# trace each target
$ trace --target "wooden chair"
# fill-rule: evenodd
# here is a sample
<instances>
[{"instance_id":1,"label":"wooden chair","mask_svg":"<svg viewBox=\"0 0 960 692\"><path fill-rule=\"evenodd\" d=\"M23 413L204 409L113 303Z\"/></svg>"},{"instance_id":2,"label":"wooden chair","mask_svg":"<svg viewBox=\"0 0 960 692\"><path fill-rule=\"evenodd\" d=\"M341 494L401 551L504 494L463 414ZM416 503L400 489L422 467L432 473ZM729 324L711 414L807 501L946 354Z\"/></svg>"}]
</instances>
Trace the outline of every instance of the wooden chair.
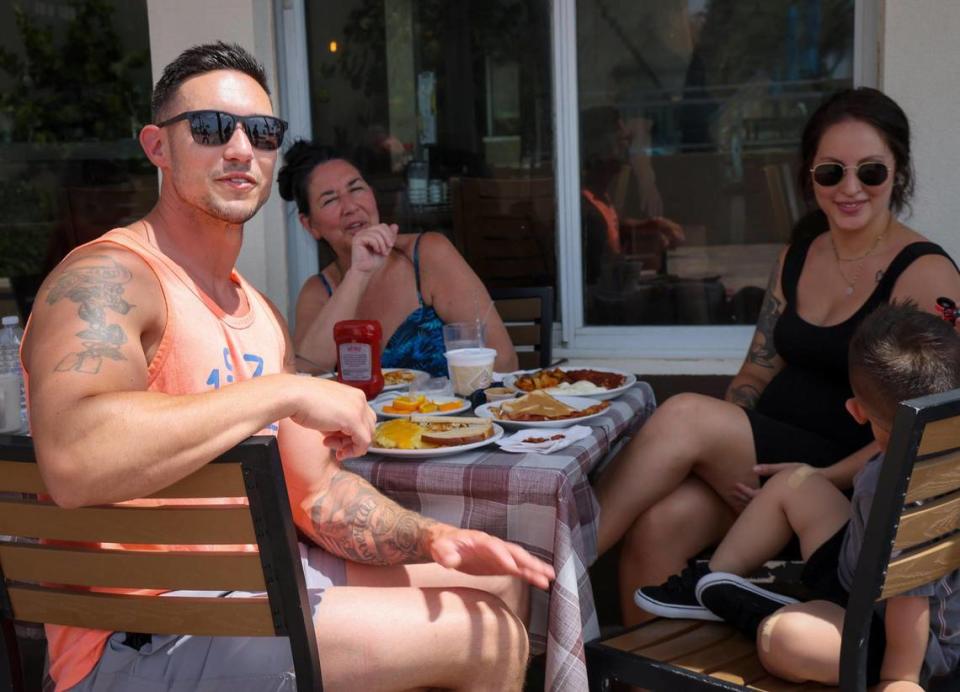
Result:
<instances>
[{"instance_id":1,"label":"wooden chair","mask_svg":"<svg viewBox=\"0 0 960 692\"><path fill-rule=\"evenodd\" d=\"M553 178L454 178L450 180L455 243L467 262L487 286L539 285L552 282L556 272L555 245L555 199Z\"/></svg>"},{"instance_id":2,"label":"wooden chair","mask_svg":"<svg viewBox=\"0 0 960 692\"><path fill-rule=\"evenodd\" d=\"M840 668L840 690L850 692L866 690L866 656L870 624L875 602L936 580L960 567L960 423L960 390L906 401L899 406L871 511L845 617ZM749 689L776 691L839 689L815 684L792 684L767 674L757 658L754 644L724 624L700 621L658 619L606 640L587 643L586 654L592 689L602 689L610 677L654 690ZM958 681L952 677L947 689L958 689Z\"/></svg>"},{"instance_id":3,"label":"wooden chair","mask_svg":"<svg viewBox=\"0 0 960 692\"><path fill-rule=\"evenodd\" d=\"M520 369L544 368L549 367L552 356L552 336L554 293L553 288L549 286L536 287L508 288L491 288L490 292L496 308L506 327L512 341L517 350Z\"/></svg>"},{"instance_id":4,"label":"wooden chair","mask_svg":"<svg viewBox=\"0 0 960 692\"><path fill-rule=\"evenodd\" d=\"M286 636L290 641L299 691L322 690L318 650L276 438L254 436L181 481L151 496L155 498L187 498L178 504L158 507L106 506L64 509L48 501L30 438L3 435L0 441L0 620L13 690L25 689L13 621L39 622L129 632L223 636ZM257 545L260 552L219 551L183 552L109 550L63 541L81 541L85 543ZM244 598L142 596L96 592L76 587L113 587L139 589L267 592L265 596ZM246 497L249 504L203 504L203 498Z\"/></svg>"}]
</instances>

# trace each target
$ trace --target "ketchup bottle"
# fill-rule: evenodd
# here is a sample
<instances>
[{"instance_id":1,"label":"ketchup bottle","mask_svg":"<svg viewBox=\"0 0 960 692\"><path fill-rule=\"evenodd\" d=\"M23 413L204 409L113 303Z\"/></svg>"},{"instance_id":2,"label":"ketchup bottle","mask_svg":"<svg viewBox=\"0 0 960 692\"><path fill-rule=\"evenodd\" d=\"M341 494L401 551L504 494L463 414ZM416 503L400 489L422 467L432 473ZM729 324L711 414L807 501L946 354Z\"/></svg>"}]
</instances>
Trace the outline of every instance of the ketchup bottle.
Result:
<instances>
[{"instance_id":1,"label":"ketchup bottle","mask_svg":"<svg viewBox=\"0 0 960 692\"><path fill-rule=\"evenodd\" d=\"M380 352L382 335L381 324L375 320L347 320L338 322L334 325L334 338L337 349L337 378L339 382L361 389L365 393L367 400L373 399L383 390L384 382L380 365Z\"/></svg>"}]
</instances>

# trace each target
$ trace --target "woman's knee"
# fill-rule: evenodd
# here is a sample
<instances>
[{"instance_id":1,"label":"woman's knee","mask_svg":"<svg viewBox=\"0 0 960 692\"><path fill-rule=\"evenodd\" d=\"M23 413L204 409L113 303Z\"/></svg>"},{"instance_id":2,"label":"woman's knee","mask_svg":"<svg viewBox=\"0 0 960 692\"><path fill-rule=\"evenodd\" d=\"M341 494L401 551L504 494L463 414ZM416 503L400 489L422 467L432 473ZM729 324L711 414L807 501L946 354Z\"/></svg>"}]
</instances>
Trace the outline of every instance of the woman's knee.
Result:
<instances>
[{"instance_id":1,"label":"woman's knee","mask_svg":"<svg viewBox=\"0 0 960 692\"><path fill-rule=\"evenodd\" d=\"M636 548L642 547L645 551L657 552L675 545L679 534L699 526L705 517L685 494L675 492L656 503L650 509L638 516L623 538L626 545Z\"/></svg>"}]
</instances>

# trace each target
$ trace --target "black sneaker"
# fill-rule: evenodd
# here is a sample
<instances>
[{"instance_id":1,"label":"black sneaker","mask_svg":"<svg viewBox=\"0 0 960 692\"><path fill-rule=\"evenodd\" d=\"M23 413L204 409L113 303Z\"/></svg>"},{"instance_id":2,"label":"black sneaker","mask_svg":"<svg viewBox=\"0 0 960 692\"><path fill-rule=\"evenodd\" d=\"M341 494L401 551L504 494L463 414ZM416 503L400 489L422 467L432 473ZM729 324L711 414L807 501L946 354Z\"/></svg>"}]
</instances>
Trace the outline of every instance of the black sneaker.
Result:
<instances>
[{"instance_id":1,"label":"black sneaker","mask_svg":"<svg viewBox=\"0 0 960 692\"><path fill-rule=\"evenodd\" d=\"M722 620L698 601L695 592L698 581L710 573L707 563L696 563L692 559L679 575L672 576L664 583L658 586L642 587L635 591L634 598L636 605L647 612L668 618L694 619L716 621Z\"/></svg>"},{"instance_id":2,"label":"black sneaker","mask_svg":"<svg viewBox=\"0 0 960 692\"><path fill-rule=\"evenodd\" d=\"M714 572L703 577L696 586L695 594L697 601L750 639L755 639L760 625L762 621L785 605L798 602L797 600L762 588L739 576L730 573Z\"/></svg>"}]
</instances>

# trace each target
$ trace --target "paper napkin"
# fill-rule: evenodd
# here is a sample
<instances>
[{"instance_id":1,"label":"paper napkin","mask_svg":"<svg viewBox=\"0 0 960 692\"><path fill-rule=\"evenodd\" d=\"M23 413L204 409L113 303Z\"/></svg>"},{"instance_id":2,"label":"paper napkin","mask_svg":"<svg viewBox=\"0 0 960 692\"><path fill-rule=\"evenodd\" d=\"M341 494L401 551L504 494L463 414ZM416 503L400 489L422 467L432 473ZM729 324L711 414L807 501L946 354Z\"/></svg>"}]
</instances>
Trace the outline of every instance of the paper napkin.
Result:
<instances>
[{"instance_id":1,"label":"paper napkin","mask_svg":"<svg viewBox=\"0 0 960 692\"><path fill-rule=\"evenodd\" d=\"M587 426L577 425L565 428L529 428L518 431L497 441L498 445L505 451L514 452L535 452L543 454L548 454L558 451L591 434L591 428Z\"/></svg>"}]
</instances>

